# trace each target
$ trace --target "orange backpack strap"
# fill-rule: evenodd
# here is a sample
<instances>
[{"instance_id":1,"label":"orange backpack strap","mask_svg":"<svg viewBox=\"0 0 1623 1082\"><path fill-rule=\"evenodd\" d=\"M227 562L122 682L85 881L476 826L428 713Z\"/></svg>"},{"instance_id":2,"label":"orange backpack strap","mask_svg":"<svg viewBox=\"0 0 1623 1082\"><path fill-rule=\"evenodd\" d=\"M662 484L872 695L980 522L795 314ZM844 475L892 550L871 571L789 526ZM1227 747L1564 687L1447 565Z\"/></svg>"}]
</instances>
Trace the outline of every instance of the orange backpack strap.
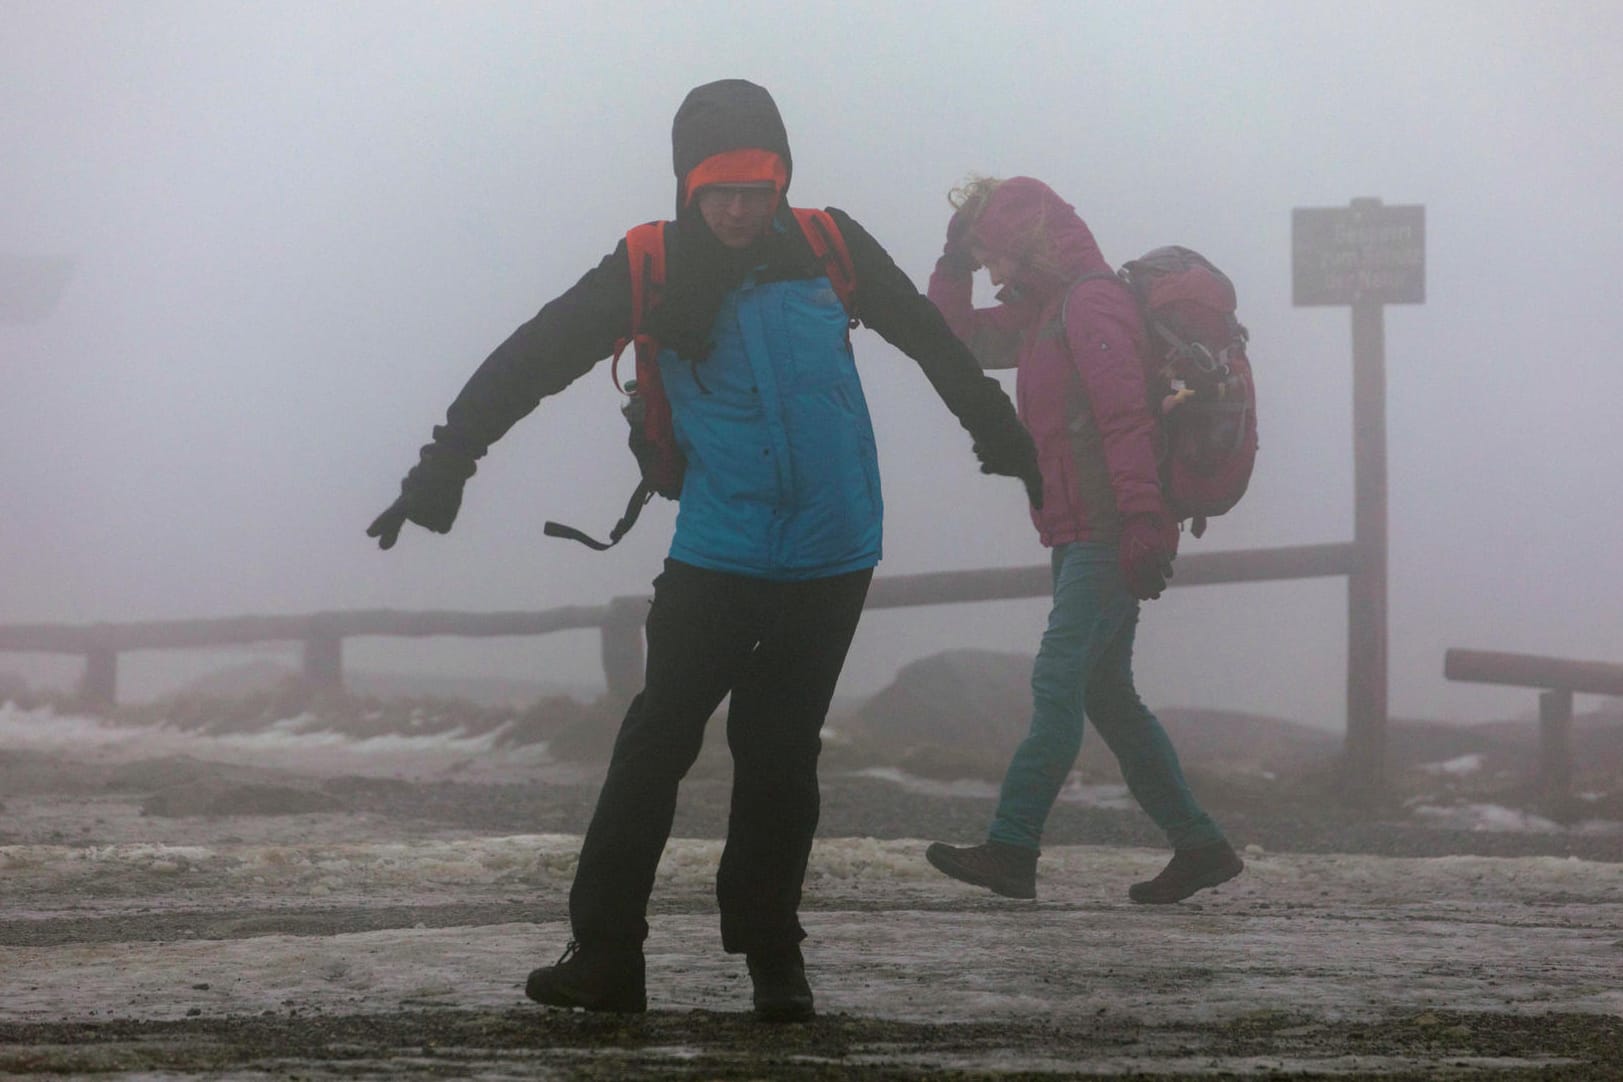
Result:
<instances>
[{"instance_id":1,"label":"orange backpack strap","mask_svg":"<svg viewBox=\"0 0 1623 1082\"><path fill-rule=\"evenodd\" d=\"M617 389L625 392L617 373L620 356L628 345L637 342L640 352L652 345L640 333L642 323L661 298L666 277L664 233L666 221L653 221L634 227L626 233L631 292L631 315L630 334L615 343L610 374Z\"/></svg>"},{"instance_id":2,"label":"orange backpack strap","mask_svg":"<svg viewBox=\"0 0 1623 1082\"><path fill-rule=\"evenodd\" d=\"M677 445L669 400L665 394L658 359L661 345L641 328L645 319L659 305L666 281L666 221L654 221L632 228L626 236L631 288L631 337L616 343L613 377L617 389L628 396L627 416L633 427L633 444L643 476L644 488L674 500L679 493L686 464ZM622 386L618 376L618 360L627 344L634 343L636 387Z\"/></svg>"},{"instance_id":3,"label":"orange backpack strap","mask_svg":"<svg viewBox=\"0 0 1623 1082\"><path fill-rule=\"evenodd\" d=\"M854 305L856 282L853 264L844 239L833 219L826 211L807 208L791 208L815 256L824 264L831 284L848 312L855 318Z\"/></svg>"},{"instance_id":4,"label":"orange backpack strap","mask_svg":"<svg viewBox=\"0 0 1623 1082\"><path fill-rule=\"evenodd\" d=\"M669 404L664 395L658 362L659 344L641 330L643 322L661 299L666 279L665 221L653 221L634 227L626 233L631 298L629 334L614 343L611 375L616 388L629 399L623 410L632 428L632 446L653 449L636 453L643 476L605 543L573 527L553 521L545 522L542 532L547 536L575 540L599 552L613 547L636 522L644 505L657 493L675 499L679 493L684 464L675 443ZM634 345L636 380L630 387L622 386L618 373L620 359L628 345Z\"/></svg>"}]
</instances>

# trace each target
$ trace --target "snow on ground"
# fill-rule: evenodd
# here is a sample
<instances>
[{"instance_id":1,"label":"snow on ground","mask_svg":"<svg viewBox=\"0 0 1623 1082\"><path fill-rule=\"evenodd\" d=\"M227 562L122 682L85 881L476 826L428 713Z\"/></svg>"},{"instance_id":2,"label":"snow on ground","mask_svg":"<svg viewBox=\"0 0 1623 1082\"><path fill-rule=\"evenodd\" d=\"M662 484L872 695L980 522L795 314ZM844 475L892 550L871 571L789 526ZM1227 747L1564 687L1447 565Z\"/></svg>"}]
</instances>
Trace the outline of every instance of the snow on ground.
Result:
<instances>
[{"instance_id":1,"label":"snow on ground","mask_svg":"<svg viewBox=\"0 0 1623 1082\"><path fill-rule=\"evenodd\" d=\"M58 715L45 708L24 710L9 702L0 702L0 749L65 754L87 762L113 763L181 755L204 761L289 769L322 777L345 774L425 777L474 767L471 777L529 775L549 765L544 743L497 748L504 729L498 727L471 737L457 732L418 734L389 733L360 739L317 727L318 720L309 714L283 719L257 731L210 734L170 727L133 727L90 716Z\"/></svg>"},{"instance_id":2,"label":"snow on ground","mask_svg":"<svg viewBox=\"0 0 1623 1082\"><path fill-rule=\"evenodd\" d=\"M908 791L938 796L990 799L998 795L1000 783L974 779L959 779L948 781L917 777L895 767L875 766L854 771L858 775L887 781ZM1134 806L1126 785L1120 784L1085 784L1078 775L1073 775L1059 793L1058 800L1064 803L1074 803L1103 808L1128 808Z\"/></svg>"},{"instance_id":3,"label":"snow on ground","mask_svg":"<svg viewBox=\"0 0 1623 1082\"><path fill-rule=\"evenodd\" d=\"M314 727L309 716L289 718L254 732L208 734L171 728L134 728L87 716L56 715L47 709L25 710L0 701L0 749L68 754L87 762L116 763L178 755L202 761L287 769L314 776L356 775L422 778L451 775L466 781L580 779L586 771L575 765L551 761L544 743L501 746L501 728L468 737L456 732L415 735L387 734L360 739ZM1623 834L1623 822L1591 819L1566 826L1527 811L1488 803L1434 805L1421 802L1410 810L1434 826L1461 830L1604 834ZM977 779L943 780L917 777L891 766L872 766L855 771L858 775L884 780L910 792L963 798L995 798L999 784ZM1134 806L1124 785L1085 783L1074 774L1059 794L1059 802L1117 810ZM1457 778L1480 770L1482 757L1474 754L1423 766L1422 773Z\"/></svg>"},{"instance_id":4,"label":"snow on ground","mask_svg":"<svg viewBox=\"0 0 1623 1082\"><path fill-rule=\"evenodd\" d=\"M1423 764L1419 767L1423 772L1434 775L1443 775L1464 776L1478 773L1482 770L1485 762L1485 756L1480 753L1471 753L1446 760Z\"/></svg>"},{"instance_id":5,"label":"snow on ground","mask_svg":"<svg viewBox=\"0 0 1623 1082\"><path fill-rule=\"evenodd\" d=\"M1161 853L1078 845L1044 853L1039 903L1004 902L942 879L922 860L923 842L832 839L817 843L807 883L809 951L824 1009L915 1021L1044 1016L1063 1023L1104 1010L1212 1021L1270 1007L1345 1018L1401 1007L1461 1010L1577 1010L1623 1015L1623 867L1559 858L1393 858L1250 854L1243 878L1193 904L1154 909L1125 903L1125 886L1160 866ZM524 972L564 946L566 896L579 838L550 835L360 845L0 847L0 868L11 896L31 899L24 920L129 913L136 897L142 913L240 906L380 906L454 897L523 899L538 920L477 927L413 927L322 936L287 935L0 947L0 969L27 977L10 983L0 1019L181 1018L189 1012L254 1013L294 1000L312 1010L391 1010L408 1001L489 1006L517 1002ZM717 840L675 840L663 859L655 898L686 899L688 911L657 914L649 947L651 996L667 1008L739 1009L738 962L722 955L707 897L721 849Z\"/></svg>"},{"instance_id":6,"label":"snow on ground","mask_svg":"<svg viewBox=\"0 0 1623 1082\"><path fill-rule=\"evenodd\" d=\"M1126 1018L1163 1029L1286 1013L1320 1021L1383 1020L1408 1011L1623 1014L1623 865L1564 858L1392 857L1247 851L1248 870L1236 881L1175 907L1139 907L1126 902L1126 887L1160 868L1165 852L1135 848L1053 846L1041 858L1038 902L1011 902L941 878L923 859L924 840L820 838L813 851L804 907L809 968L823 1015L951 1025L1003 1021L1077 1027ZM28 844L0 845L0 971L8 975L0 1023L245 1018L292 1010L307 1016L387 1014L427 1007L499 1010L525 1006L521 985L529 968L553 961L567 940L567 893L581 839L569 834L498 836L451 828L407 837L392 824L346 813L175 820L142 816L128 798L44 794L4 799L0 820ZM496 755L458 737L356 741L284 727L235 737L123 730L99 722L0 708L0 747L106 763L168 755L323 772L475 772ZM721 841L674 839L659 868L648 948L650 1006L657 1011L745 1011L749 986L740 960L721 953L712 894ZM908 1064L990 1070L1056 1070L1041 1047L1027 1046L977 1058L948 1050L918 1053ZM1299 1069L1303 1062L1167 1056L1148 1064L1156 1069ZM1317 1071L1380 1069L1381 1063L1311 1061ZM1067 799L1112 801L1121 794L1074 788ZM93 816L98 844L73 844ZM1092 1063L1092 1068L1138 1069L1146 1060ZM1523 819L1502 823L1512 829L1546 829ZM1527 1064L1513 1056L1480 1066ZM935 784L894 775L900 786Z\"/></svg>"}]
</instances>

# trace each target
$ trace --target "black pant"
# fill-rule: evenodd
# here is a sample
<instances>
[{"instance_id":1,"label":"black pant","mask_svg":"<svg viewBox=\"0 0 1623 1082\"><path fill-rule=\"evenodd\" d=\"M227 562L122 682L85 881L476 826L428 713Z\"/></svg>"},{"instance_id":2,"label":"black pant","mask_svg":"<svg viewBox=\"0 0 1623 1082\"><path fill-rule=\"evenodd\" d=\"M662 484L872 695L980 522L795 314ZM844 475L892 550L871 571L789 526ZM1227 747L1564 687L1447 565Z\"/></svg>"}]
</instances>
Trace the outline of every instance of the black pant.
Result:
<instances>
[{"instance_id":1,"label":"black pant","mask_svg":"<svg viewBox=\"0 0 1623 1082\"><path fill-rule=\"evenodd\" d=\"M729 826L717 880L723 947L730 953L769 951L795 944L805 937L797 916L804 874L819 814L817 767L822 726L865 601L872 569L804 582L774 582L707 570L668 559L656 582L647 625L646 685L625 716L580 857L569 901L573 935L583 942L641 942L647 935L646 909L658 862L672 827L679 783L700 752L705 723L730 691L726 738L735 763Z\"/></svg>"}]
</instances>

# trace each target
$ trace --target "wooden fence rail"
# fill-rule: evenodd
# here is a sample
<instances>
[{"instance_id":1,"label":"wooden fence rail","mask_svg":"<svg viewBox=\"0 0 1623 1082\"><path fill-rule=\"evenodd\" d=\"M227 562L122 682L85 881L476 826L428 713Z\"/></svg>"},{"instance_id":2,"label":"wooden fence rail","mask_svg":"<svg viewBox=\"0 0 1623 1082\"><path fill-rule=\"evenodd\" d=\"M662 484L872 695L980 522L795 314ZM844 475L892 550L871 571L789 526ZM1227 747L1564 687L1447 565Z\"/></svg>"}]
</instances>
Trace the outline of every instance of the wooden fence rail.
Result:
<instances>
[{"instance_id":1,"label":"wooden fence rail","mask_svg":"<svg viewBox=\"0 0 1623 1082\"><path fill-rule=\"evenodd\" d=\"M1567 822L1573 815L1570 733L1573 714L1573 698L1576 693L1623 696L1623 665L1592 661L1582 661L1523 654L1455 649L1445 651L1444 674L1448 680L1542 689L1539 696L1540 740L1538 776L1542 802L1547 813L1558 821Z\"/></svg>"},{"instance_id":2,"label":"wooden fence rail","mask_svg":"<svg viewBox=\"0 0 1623 1082\"><path fill-rule=\"evenodd\" d=\"M303 642L303 677L314 687L333 691L343 687L342 643L347 638L366 636L403 637L451 636L468 637L529 636L578 629L599 629L606 683L610 694L626 701L640 689L642 678L642 629L649 596L634 595L614 598L607 605L566 607L542 611L481 612L372 610L80 625L36 624L0 626L0 651L78 654L86 659L81 694L92 704L109 707L116 702L118 654L138 650L199 649L280 641ZM1044 597L1051 592L1051 569L1046 565L929 573L876 578L871 588L866 607L876 609ZM1359 567L1356 545L1342 543L1186 555L1178 557L1173 587L1349 575Z\"/></svg>"}]
</instances>

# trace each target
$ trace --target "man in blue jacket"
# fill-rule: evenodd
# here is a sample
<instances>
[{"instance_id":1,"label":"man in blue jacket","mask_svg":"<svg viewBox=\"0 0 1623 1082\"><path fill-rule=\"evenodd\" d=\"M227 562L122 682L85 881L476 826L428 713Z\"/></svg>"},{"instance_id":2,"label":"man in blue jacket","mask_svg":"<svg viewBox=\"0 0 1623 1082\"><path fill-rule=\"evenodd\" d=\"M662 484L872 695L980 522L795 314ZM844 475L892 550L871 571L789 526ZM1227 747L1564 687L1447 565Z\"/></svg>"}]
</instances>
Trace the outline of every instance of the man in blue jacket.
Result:
<instances>
[{"instance_id":1,"label":"man in blue jacket","mask_svg":"<svg viewBox=\"0 0 1623 1082\"><path fill-rule=\"evenodd\" d=\"M971 435L983 472L1019 477L1040 501L1036 453L1009 400L880 245L847 214L827 209L848 250L857 286L847 312L784 197L793 171L787 136L775 103L763 87L725 79L690 91L672 125L678 214L665 231L666 272L662 298L641 326L661 347L658 363L678 446L686 461L674 538L648 616L645 684L623 720L569 896L573 939L558 962L530 974L526 994L545 1005L607 1011L643 1011L646 1003L642 949L651 884L673 820L678 785L700 751L704 725L730 692L727 733L734 760L731 818L716 885L724 950L745 954L759 1019L790 1022L814 1015L800 944L799 900L819 810L819 735L881 551L882 508L875 441L849 341L849 318L855 316L916 361L941 399ZM367 530L389 549L406 520L440 533L449 531L477 459L516 422L608 355L631 328L631 270L625 242L502 344L471 377L402 484L401 495Z\"/></svg>"}]
</instances>

